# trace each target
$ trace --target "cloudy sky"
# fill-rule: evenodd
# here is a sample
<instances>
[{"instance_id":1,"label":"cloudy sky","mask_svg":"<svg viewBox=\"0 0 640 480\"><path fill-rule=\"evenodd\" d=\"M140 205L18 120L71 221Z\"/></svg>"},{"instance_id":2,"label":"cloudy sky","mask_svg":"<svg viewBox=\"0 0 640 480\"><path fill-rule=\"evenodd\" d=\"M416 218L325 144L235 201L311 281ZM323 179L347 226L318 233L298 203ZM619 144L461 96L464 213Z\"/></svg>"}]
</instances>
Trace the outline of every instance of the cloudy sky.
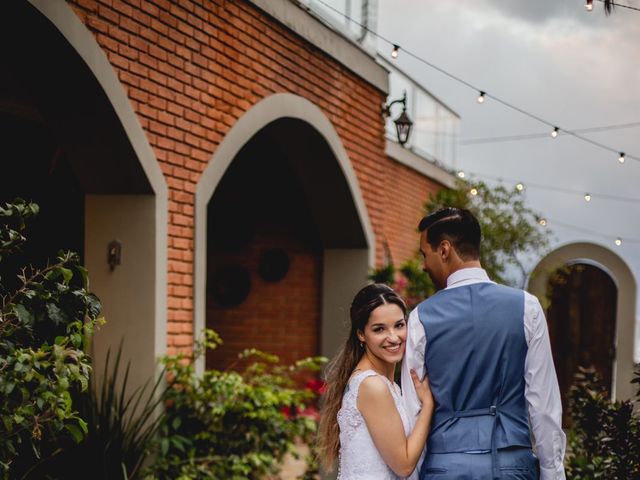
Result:
<instances>
[{"instance_id":1,"label":"cloudy sky","mask_svg":"<svg viewBox=\"0 0 640 480\"><path fill-rule=\"evenodd\" d=\"M586 11L583 0L379 0L378 30L381 35L487 92L562 127L572 130L640 122L640 11L617 8L611 16L606 16L598 0L592 13ZM636 278L640 280L640 162L629 159L621 166L615 154L567 136L540 139L459 145L457 165L466 172L521 181L528 186L526 192L529 205L550 220L554 247L576 241L589 241L615 251L630 267ZM481 106L476 101L477 93L445 77L401 53L397 61L400 67L420 82L461 116L461 140L550 132L547 127L488 100ZM586 134L589 138L640 158L640 130L639 126ZM532 184L575 190L580 193L570 194L537 187ZM638 199L634 202L600 198L598 194ZM592 202L586 203L582 192L592 194ZM381 52L391 51L382 41L378 46ZM627 2L640 8L640 0L620 0ZM619 247L613 243L617 236L623 240Z\"/></svg>"}]
</instances>

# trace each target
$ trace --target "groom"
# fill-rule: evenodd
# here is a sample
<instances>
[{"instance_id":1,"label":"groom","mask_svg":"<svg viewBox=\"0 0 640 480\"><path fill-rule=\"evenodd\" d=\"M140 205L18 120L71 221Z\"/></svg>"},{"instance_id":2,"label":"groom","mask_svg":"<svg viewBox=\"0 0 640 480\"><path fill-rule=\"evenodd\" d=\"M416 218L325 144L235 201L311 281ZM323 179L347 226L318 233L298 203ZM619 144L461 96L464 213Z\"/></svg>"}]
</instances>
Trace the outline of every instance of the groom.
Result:
<instances>
[{"instance_id":1,"label":"groom","mask_svg":"<svg viewBox=\"0 0 640 480\"><path fill-rule=\"evenodd\" d=\"M444 208L422 219L419 225L421 253L424 257L423 269L428 273L439 291L416 307L409 316L406 352L403 362L402 381L403 397L410 417L415 418L420 407L409 372L413 368L419 375L427 373L436 404L424 460L420 469L419 479L492 480L496 479L549 480L565 480L563 461L566 439L561 427L562 407L545 318L539 301L527 292L496 284L489 279L479 260L481 231L478 221L468 209ZM533 436L537 458L532 452Z\"/></svg>"}]
</instances>

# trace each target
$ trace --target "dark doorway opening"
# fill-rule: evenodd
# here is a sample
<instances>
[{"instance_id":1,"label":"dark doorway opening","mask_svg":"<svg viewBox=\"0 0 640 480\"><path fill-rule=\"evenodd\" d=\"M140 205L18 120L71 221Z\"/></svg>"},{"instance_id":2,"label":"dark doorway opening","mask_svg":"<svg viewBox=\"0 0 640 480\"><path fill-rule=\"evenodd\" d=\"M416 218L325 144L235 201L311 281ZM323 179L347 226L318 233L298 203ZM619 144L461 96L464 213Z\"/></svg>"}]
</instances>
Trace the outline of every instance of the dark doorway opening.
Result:
<instances>
[{"instance_id":1,"label":"dark doorway opening","mask_svg":"<svg viewBox=\"0 0 640 480\"><path fill-rule=\"evenodd\" d=\"M551 301L547 314L552 349L563 401L564 423L568 425L568 394L578 367L595 367L604 386L611 395L613 367L615 356L615 343L617 300L617 287L611 277L602 269L586 263L576 263L557 270L550 278L548 285L548 297Z\"/></svg>"}]
</instances>

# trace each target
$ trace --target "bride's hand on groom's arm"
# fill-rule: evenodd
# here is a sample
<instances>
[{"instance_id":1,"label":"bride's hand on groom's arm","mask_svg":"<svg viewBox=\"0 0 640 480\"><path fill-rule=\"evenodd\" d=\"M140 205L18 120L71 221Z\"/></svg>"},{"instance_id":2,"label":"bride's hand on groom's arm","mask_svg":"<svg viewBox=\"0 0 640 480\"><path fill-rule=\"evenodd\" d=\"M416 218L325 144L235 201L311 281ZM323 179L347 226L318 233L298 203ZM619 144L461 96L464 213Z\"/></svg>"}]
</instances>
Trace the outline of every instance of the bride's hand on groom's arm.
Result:
<instances>
[{"instance_id":1,"label":"bride's hand on groom's arm","mask_svg":"<svg viewBox=\"0 0 640 480\"><path fill-rule=\"evenodd\" d=\"M421 380L418 376L415 370L411 369L410 372L413 383L418 397L422 405L422 410L427 409L432 412L434 407L434 402L427 375Z\"/></svg>"}]
</instances>

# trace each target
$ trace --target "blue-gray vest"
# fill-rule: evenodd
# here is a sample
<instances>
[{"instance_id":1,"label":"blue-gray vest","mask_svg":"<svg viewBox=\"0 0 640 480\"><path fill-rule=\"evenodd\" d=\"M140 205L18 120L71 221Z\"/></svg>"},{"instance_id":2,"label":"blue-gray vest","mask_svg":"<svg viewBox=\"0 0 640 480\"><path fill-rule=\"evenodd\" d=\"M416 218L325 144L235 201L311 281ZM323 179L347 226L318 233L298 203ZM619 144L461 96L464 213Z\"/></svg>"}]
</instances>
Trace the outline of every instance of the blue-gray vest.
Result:
<instances>
[{"instance_id":1,"label":"blue-gray vest","mask_svg":"<svg viewBox=\"0 0 640 480\"><path fill-rule=\"evenodd\" d=\"M505 286L485 282L443 290L418 305L419 318L425 330L427 341L425 365L436 406L427 445L427 453L447 453L477 451L493 451L495 473L497 449L516 446L531 447L528 414L525 397L524 366L527 348L524 330L524 292Z\"/></svg>"}]
</instances>

